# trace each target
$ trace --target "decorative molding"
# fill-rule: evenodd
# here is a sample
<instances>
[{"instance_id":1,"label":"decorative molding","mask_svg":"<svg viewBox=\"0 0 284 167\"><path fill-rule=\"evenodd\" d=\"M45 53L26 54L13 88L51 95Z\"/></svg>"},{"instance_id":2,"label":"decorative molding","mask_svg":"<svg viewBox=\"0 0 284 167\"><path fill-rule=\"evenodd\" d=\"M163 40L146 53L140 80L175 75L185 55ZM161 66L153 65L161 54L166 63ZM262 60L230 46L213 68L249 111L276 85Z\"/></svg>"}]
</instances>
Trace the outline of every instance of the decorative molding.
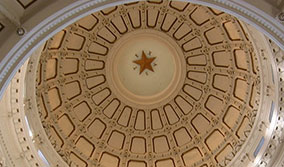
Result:
<instances>
[{"instance_id":1,"label":"decorative molding","mask_svg":"<svg viewBox=\"0 0 284 167\"><path fill-rule=\"evenodd\" d=\"M284 52L275 43L268 39L270 48L271 48L271 52L273 53L273 58L276 63L276 71L278 71L277 75L277 79L279 83L278 86L280 86L276 90L276 92L279 92L279 96L278 101L279 106L276 109L278 112L274 129L272 135L272 137L269 142L266 150L258 164L258 167L275 166L283 167L284 165L284 154L283 150L284 146L284 132L283 134L284 124L283 122L284 118L284 110L283 112L284 104L284 98L283 100L284 92L284 84L283 86L284 77L282 73L284 72L284 62L283 60L284 56Z\"/></svg>"},{"instance_id":2,"label":"decorative molding","mask_svg":"<svg viewBox=\"0 0 284 167\"><path fill-rule=\"evenodd\" d=\"M275 83L272 81L275 76L274 69L270 68L273 66L274 62L268 46L267 45L268 42L264 35L258 31L256 31L254 27L243 23L243 28L246 29L254 47L255 52L258 56L258 62L260 63L261 69L260 68L261 73L260 77L261 83L261 90L262 94L260 102L260 108L257 115L256 122L257 122L252 131L245 144L244 143L245 147L241 150L239 154L228 166L232 167L245 166L256 166L259 158L262 157L270 139L272 134L271 130L267 127L273 126L273 123L269 122L269 119L271 104L274 101L278 98L277 92L270 91L270 93L266 93L268 87L274 87ZM258 143L263 136L264 142L262 146L259 150L255 157L254 153L257 147ZM276 111L272 113L276 116ZM274 105L277 106L277 104Z\"/></svg>"}]
</instances>

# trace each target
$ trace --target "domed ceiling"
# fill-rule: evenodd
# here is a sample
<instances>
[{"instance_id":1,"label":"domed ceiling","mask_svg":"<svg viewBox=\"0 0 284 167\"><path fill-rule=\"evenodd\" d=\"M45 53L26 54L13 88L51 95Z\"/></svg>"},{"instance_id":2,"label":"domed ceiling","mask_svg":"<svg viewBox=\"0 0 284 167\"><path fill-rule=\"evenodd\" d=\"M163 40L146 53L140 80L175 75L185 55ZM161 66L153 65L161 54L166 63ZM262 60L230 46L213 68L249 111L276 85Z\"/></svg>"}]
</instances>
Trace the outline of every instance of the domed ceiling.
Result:
<instances>
[{"instance_id":1,"label":"domed ceiling","mask_svg":"<svg viewBox=\"0 0 284 167\"><path fill-rule=\"evenodd\" d=\"M43 126L52 144L58 153L70 166L135 167L170 167L193 166L201 167L226 166L240 150L248 137L253 126L260 96L258 61L251 42L241 22L232 16L217 10L197 5L175 1L140 1L109 8L89 15L69 26L48 40L41 55L37 73L36 98Z\"/></svg>"}]
</instances>

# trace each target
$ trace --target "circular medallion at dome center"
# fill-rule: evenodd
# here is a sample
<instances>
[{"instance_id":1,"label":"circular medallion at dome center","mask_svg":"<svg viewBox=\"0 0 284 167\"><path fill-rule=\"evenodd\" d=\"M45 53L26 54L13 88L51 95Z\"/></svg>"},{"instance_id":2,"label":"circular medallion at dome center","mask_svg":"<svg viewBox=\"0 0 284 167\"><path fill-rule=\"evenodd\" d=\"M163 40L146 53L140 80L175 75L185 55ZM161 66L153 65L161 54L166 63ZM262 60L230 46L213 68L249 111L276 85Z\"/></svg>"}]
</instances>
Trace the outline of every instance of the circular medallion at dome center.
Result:
<instances>
[{"instance_id":1,"label":"circular medallion at dome center","mask_svg":"<svg viewBox=\"0 0 284 167\"><path fill-rule=\"evenodd\" d=\"M160 32L153 30L140 30L127 34L118 41L113 48L107 63L107 68L109 71L108 79L117 95L129 104L132 105L141 105L148 108L151 105L160 104L172 95L179 88L179 84L182 80L184 73L182 70L184 65L182 59L180 49L171 38Z\"/></svg>"}]
</instances>

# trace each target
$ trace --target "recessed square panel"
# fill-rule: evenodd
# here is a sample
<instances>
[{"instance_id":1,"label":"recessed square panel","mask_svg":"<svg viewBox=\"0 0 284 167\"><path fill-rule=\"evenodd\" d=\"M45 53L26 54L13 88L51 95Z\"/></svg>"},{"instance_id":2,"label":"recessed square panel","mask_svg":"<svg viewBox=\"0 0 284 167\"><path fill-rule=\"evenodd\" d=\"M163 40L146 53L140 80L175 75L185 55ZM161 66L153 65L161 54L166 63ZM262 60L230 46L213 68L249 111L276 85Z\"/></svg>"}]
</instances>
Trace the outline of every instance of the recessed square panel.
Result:
<instances>
[{"instance_id":1,"label":"recessed square panel","mask_svg":"<svg viewBox=\"0 0 284 167\"><path fill-rule=\"evenodd\" d=\"M160 153L168 151L170 148L167 137L165 136L157 136L159 137L154 137L153 140L154 152L156 153Z\"/></svg>"},{"instance_id":2,"label":"recessed square panel","mask_svg":"<svg viewBox=\"0 0 284 167\"><path fill-rule=\"evenodd\" d=\"M86 101L84 101L76 105L73 109L73 111L79 120L82 122L90 115L92 110L91 109L89 105Z\"/></svg>"},{"instance_id":3,"label":"recessed square panel","mask_svg":"<svg viewBox=\"0 0 284 167\"><path fill-rule=\"evenodd\" d=\"M87 128L90 133L97 138L100 139L105 131L106 127L105 123L99 119L97 118L87 127L89 128Z\"/></svg>"},{"instance_id":4,"label":"recessed square panel","mask_svg":"<svg viewBox=\"0 0 284 167\"><path fill-rule=\"evenodd\" d=\"M104 167L119 167L120 159L120 158L107 152L104 152L101 157L99 161L100 161L101 165Z\"/></svg>"},{"instance_id":5,"label":"recessed square panel","mask_svg":"<svg viewBox=\"0 0 284 167\"><path fill-rule=\"evenodd\" d=\"M84 136L80 136L78 140L76 142L76 146L78 149L79 150L86 156L89 157L91 156L94 150L95 149L93 144L86 138Z\"/></svg>"},{"instance_id":6,"label":"recessed square panel","mask_svg":"<svg viewBox=\"0 0 284 167\"><path fill-rule=\"evenodd\" d=\"M130 161L129 160L128 165L127 167L147 167L147 163L143 161Z\"/></svg>"},{"instance_id":7,"label":"recessed square panel","mask_svg":"<svg viewBox=\"0 0 284 167\"><path fill-rule=\"evenodd\" d=\"M156 161L155 166L156 167L176 167L174 162L173 159L164 159Z\"/></svg>"},{"instance_id":8,"label":"recessed square panel","mask_svg":"<svg viewBox=\"0 0 284 167\"><path fill-rule=\"evenodd\" d=\"M71 161L72 165L70 166L75 166L73 165L83 167L87 167L87 163L80 157L76 154L72 152L71 151L70 158L72 162Z\"/></svg>"},{"instance_id":9,"label":"recessed square panel","mask_svg":"<svg viewBox=\"0 0 284 167\"><path fill-rule=\"evenodd\" d=\"M146 143L146 139L143 137L138 137L136 136L132 138L130 149L131 152L139 154L145 154L147 149L146 146L147 148Z\"/></svg>"},{"instance_id":10,"label":"recessed square panel","mask_svg":"<svg viewBox=\"0 0 284 167\"><path fill-rule=\"evenodd\" d=\"M196 146L195 148L193 148L187 151L182 155L182 159L185 166L191 166L195 163L199 161L201 161L201 160L203 156L200 151Z\"/></svg>"},{"instance_id":11,"label":"recessed square panel","mask_svg":"<svg viewBox=\"0 0 284 167\"><path fill-rule=\"evenodd\" d=\"M185 127L183 127L177 130L173 133L177 146L182 146L188 143L192 140L192 138L189 133Z\"/></svg>"},{"instance_id":12,"label":"recessed square panel","mask_svg":"<svg viewBox=\"0 0 284 167\"><path fill-rule=\"evenodd\" d=\"M114 132L113 130L108 140L108 144L112 147L120 150L121 149L123 148L125 140L125 135L122 133L118 131L114 130Z\"/></svg>"},{"instance_id":13,"label":"recessed square panel","mask_svg":"<svg viewBox=\"0 0 284 167\"><path fill-rule=\"evenodd\" d=\"M207 146L210 151L213 151L219 147L222 142L224 142L224 135L218 130L214 130L205 140L205 142Z\"/></svg>"}]
</instances>

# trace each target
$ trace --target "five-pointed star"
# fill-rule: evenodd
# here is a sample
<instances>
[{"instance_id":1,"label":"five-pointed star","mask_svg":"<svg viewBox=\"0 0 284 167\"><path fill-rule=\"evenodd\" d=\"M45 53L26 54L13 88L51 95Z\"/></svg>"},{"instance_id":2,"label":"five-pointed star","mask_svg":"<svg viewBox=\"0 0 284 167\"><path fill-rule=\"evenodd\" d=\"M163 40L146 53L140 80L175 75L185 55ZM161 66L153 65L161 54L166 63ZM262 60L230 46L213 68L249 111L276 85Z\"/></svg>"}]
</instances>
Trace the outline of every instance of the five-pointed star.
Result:
<instances>
[{"instance_id":1,"label":"five-pointed star","mask_svg":"<svg viewBox=\"0 0 284 167\"><path fill-rule=\"evenodd\" d=\"M139 75L140 74L146 69L150 70L150 71L154 72L154 71L151 64L156 58L157 57L147 58L147 57L144 52L145 51L142 51L142 55L141 59L133 61L135 63L139 65L140 67L140 71Z\"/></svg>"}]
</instances>

